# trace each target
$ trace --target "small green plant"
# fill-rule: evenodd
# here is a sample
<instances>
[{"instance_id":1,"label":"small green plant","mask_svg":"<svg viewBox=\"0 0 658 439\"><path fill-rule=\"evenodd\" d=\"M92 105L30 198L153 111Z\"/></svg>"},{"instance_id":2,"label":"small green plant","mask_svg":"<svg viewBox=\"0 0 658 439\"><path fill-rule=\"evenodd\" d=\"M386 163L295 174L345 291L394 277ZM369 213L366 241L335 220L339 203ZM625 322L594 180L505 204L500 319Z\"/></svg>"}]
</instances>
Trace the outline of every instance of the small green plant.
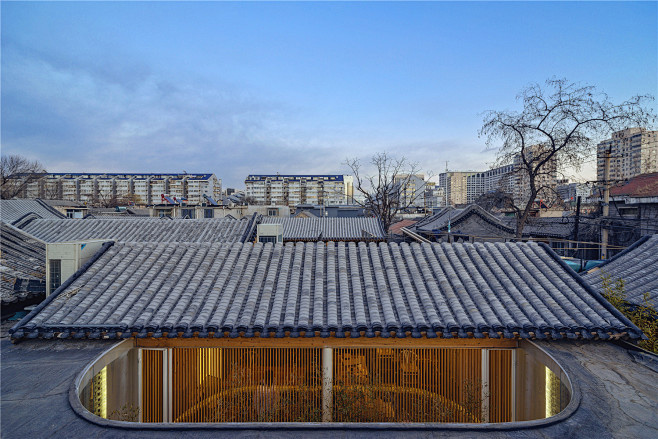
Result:
<instances>
[{"instance_id":1,"label":"small green plant","mask_svg":"<svg viewBox=\"0 0 658 439\"><path fill-rule=\"evenodd\" d=\"M640 304L634 305L629 304L626 297L624 280L620 278L613 280L609 275L602 275L603 296L614 306L618 309L647 336L647 340L642 340L637 344L642 348L658 354L658 312L654 306L649 300L649 293L645 293Z\"/></svg>"},{"instance_id":2,"label":"small green plant","mask_svg":"<svg viewBox=\"0 0 658 439\"><path fill-rule=\"evenodd\" d=\"M111 412L109 419L131 422L138 422L140 415L140 408L131 403L126 403L121 407Z\"/></svg>"}]
</instances>

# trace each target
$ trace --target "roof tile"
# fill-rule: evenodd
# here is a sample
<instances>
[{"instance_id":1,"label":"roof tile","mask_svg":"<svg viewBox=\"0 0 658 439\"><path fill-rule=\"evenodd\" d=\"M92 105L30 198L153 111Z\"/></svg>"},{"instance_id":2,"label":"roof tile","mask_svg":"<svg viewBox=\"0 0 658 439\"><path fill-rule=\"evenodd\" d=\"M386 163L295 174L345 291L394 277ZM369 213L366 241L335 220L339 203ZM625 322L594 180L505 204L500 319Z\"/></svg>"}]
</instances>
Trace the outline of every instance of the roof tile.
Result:
<instances>
[{"instance_id":1,"label":"roof tile","mask_svg":"<svg viewBox=\"0 0 658 439\"><path fill-rule=\"evenodd\" d=\"M333 330L338 334L349 331L382 331L382 337L390 331L420 333L424 331L442 333L459 332L460 336L499 333L506 337L540 331L558 337L560 332L574 338L585 331L640 337L639 330L562 263L548 247L536 243L420 244L349 243L250 244L224 243L119 243L111 247L77 279L41 310L21 322L16 336L30 332L41 334L67 330L83 335L89 325L102 331L136 332L145 335L149 332L177 333L242 331L249 335L258 332L292 333L320 331L325 337Z\"/></svg>"}]
</instances>

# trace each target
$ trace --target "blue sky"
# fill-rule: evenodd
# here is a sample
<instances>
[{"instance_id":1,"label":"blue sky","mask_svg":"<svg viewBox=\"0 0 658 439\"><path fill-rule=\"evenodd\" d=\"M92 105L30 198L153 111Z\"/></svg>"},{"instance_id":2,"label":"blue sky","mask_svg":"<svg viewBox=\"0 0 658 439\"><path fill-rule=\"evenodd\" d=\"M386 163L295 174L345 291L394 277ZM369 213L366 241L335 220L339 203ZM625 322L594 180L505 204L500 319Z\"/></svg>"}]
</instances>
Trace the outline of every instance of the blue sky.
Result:
<instances>
[{"instance_id":1,"label":"blue sky","mask_svg":"<svg viewBox=\"0 0 658 439\"><path fill-rule=\"evenodd\" d=\"M526 85L556 76L598 86L618 102L637 94L658 95L658 11L656 2L117 2L2 2L2 151L40 160L51 172L214 172L230 187L240 187L249 173L345 173L345 157L367 158L381 150L419 162L425 170L442 171L447 160L452 170L483 170L496 158L477 135L485 110L519 108L514 96ZM589 166L580 177L592 179L594 175Z\"/></svg>"}]
</instances>

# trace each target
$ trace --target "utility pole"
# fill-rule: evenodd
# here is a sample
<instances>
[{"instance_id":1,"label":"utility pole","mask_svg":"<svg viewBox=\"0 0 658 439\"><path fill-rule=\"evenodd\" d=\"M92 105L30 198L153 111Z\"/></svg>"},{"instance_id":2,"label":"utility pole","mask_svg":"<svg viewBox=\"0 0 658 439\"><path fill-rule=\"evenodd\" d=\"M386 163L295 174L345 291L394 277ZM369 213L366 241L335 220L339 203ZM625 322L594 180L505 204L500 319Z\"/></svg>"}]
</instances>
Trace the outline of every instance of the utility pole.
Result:
<instances>
[{"instance_id":1,"label":"utility pole","mask_svg":"<svg viewBox=\"0 0 658 439\"><path fill-rule=\"evenodd\" d=\"M610 177L610 159L611 151L609 148L605 154L604 177L604 194L602 218L602 241L600 258L605 260L607 257L607 251L609 231L605 223L609 214L609 199Z\"/></svg>"}]
</instances>

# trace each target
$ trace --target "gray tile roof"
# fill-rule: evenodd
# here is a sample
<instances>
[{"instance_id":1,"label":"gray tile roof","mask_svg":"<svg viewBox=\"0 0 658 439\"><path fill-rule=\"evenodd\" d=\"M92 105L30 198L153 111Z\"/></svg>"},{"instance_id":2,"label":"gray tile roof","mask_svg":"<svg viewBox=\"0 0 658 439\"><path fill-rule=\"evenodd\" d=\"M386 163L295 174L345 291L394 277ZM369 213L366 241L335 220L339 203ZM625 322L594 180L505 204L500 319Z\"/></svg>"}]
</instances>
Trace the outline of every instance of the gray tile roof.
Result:
<instances>
[{"instance_id":1,"label":"gray tile roof","mask_svg":"<svg viewBox=\"0 0 658 439\"><path fill-rule=\"evenodd\" d=\"M451 229L457 229L461 223L465 222L474 216L485 222L496 230L501 238L511 238L515 236L516 226L516 217L498 217L486 211L478 205L472 204L465 208L459 209L448 207L433 215L425 218L417 223L415 227L417 232L425 232L446 231L450 220ZM546 217L542 218L529 218L524 226L523 237L543 237L566 238L572 235L574 226L574 219L570 217ZM489 236L492 230L489 226L486 231L482 231L483 236Z\"/></svg>"},{"instance_id":2,"label":"gray tile roof","mask_svg":"<svg viewBox=\"0 0 658 439\"><path fill-rule=\"evenodd\" d=\"M647 235L639 240L630 247L609 260L586 273L582 277L598 291L603 293L603 277L608 276L613 282L619 278L623 279L627 298L630 303L638 304L642 302L644 292L649 294L649 301L658 308L658 235Z\"/></svg>"},{"instance_id":3,"label":"gray tile roof","mask_svg":"<svg viewBox=\"0 0 658 439\"><path fill-rule=\"evenodd\" d=\"M99 219L90 218L74 220L68 219L64 220L42 219L34 220L24 226L23 230L47 242L60 242L80 240L99 239L113 240L124 242L240 242L249 224L249 220L236 220L224 218L218 219L179 219L141 218Z\"/></svg>"},{"instance_id":4,"label":"gray tile roof","mask_svg":"<svg viewBox=\"0 0 658 439\"><path fill-rule=\"evenodd\" d=\"M523 233L524 236L540 237L568 238L573 235L575 224L575 217L540 217L536 218L529 218L524 226ZM501 217L500 221L508 227L515 231L516 229L516 217ZM581 230L585 225L581 223Z\"/></svg>"},{"instance_id":5,"label":"gray tile roof","mask_svg":"<svg viewBox=\"0 0 658 439\"><path fill-rule=\"evenodd\" d=\"M452 225L453 220L467 209L459 209L449 206L444 208L435 214L424 218L417 222L415 226L418 231L431 231L447 227L449 218Z\"/></svg>"},{"instance_id":6,"label":"gray tile roof","mask_svg":"<svg viewBox=\"0 0 658 439\"><path fill-rule=\"evenodd\" d=\"M3 222L1 226L0 246L0 273L1 277L0 288L0 293L3 304L18 302L45 293L45 243Z\"/></svg>"},{"instance_id":7,"label":"gray tile roof","mask_svg":"<svg viewBox=\"0 0 658 439\"><path fill-rule=\"evenodd\" d=\"M65 216L50 206L46 203L39 199L12 199L6 200L0 200L0 217L3 222L12 223L31 213L37 214L39 218L66 218Z\"/></svg>"},{"instance_id":8,"label":"gray tile roof","mask_svg":"<svg viewBox=\"0 0 658 439\"><path fill-rule=\"evenodd\" d=\"M338 218L297 218L263 217L260 224L283 224L283 241L381 241L386 239L386 235L378 218L369 217L353 218L354 217Z\"/></svg>"},{"instance_id":9,"label":"gray tile roof","mask_svg":"<svg viewBox=\"0 0 658 439\"><path fill-rule=\"evenodd\" d=\"M348 331L355 337L362 331L364 336L422 336L496 337L608 338L609 334L639 338L639 330L572 271L546 245L531 243L443 244L328 243L276 244L176 244L128 243L111 246L75 280L59 289L12 330L14 338L62 335L97 338L103 333L110 337L135 333L139 336L192 336L195 331L201 337L231 335L255 336L255 332L278 336L320 335L341 337Z\"/></svg>"}]
</instances>

